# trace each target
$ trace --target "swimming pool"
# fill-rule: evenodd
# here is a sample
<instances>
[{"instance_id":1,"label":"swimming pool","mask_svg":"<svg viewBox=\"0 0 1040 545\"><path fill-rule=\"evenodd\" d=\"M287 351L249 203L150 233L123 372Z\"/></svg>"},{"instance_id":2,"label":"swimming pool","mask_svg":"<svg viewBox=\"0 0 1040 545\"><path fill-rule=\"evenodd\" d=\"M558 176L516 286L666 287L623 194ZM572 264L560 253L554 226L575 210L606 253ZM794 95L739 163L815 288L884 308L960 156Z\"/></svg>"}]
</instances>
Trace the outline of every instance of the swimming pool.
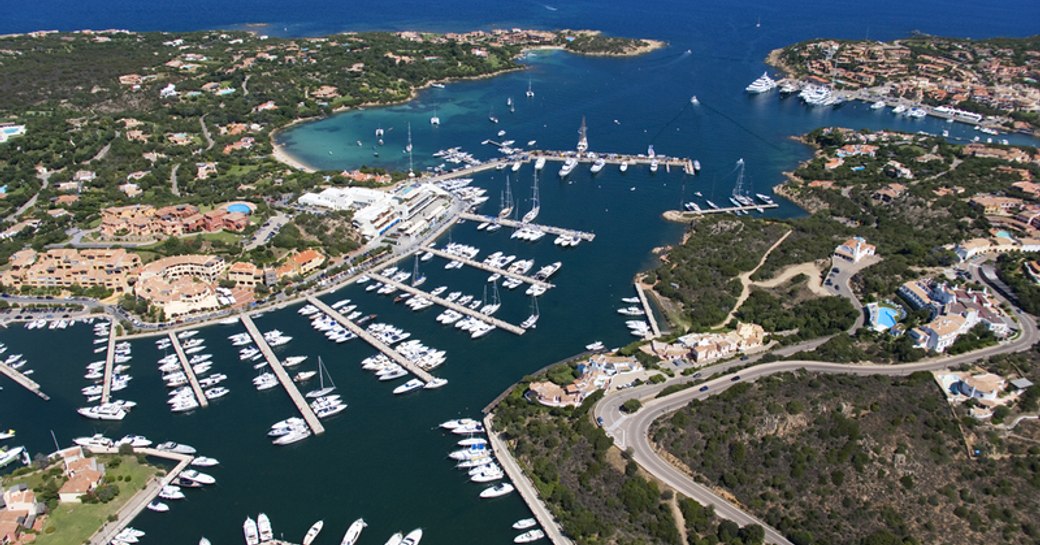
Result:
<instances>
[{"instance_id":1,"label":"swimming pool","mask_svg":"<svg viewBox=\"0 0 1040 545\"><path fill-rule=\"evenodd\" d=\"M877 323L886 329L890 329L897 324L900 313L895 309L883 306L879 306L877 310Z\"/></svg>"}]
</instances>

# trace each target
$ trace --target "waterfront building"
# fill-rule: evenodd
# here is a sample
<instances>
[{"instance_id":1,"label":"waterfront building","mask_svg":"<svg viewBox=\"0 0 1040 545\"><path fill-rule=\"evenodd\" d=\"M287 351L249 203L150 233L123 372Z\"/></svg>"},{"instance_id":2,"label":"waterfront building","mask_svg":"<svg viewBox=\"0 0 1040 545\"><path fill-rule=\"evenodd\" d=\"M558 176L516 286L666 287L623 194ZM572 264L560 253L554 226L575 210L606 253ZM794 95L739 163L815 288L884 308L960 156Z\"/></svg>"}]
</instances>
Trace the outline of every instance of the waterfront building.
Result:
<instances>
[{"instance_id":1,"label":"waterfront building","mask_svg":"<svg viewBox=\"0 0 1040 545\"><path fill-rule=\"evenodd\" d=\"M188 315L218 310L221 306L216 294L216 281L226 268L226 261L218 256L189 254L169 257L156 260L141 268L134 289L135 294L162 308L167 319L175 319Z\"/></svg>"},{"instance_id":2,"label":"waterfront building","mask_svg":"<svg viewBox=\"0 0 1040 545\"><path fill-rule=\"evenodd\" d=\"M609 387L613 379L619 375L643 371L642 367L635 358L600 354L591 357L586 361L577 365L575 370L578 377L570 383L562 386L549 381L532 382L526 395L543 405L555 407L578 406L590 395L598 390Z\"/></svg>"},{"instance_id":3,"label":"waterfront building","mask_svg":"<svg viewBox=\"0 0 1040 545\"><path fill-rule=\"evenodd\" d=\"M318 269L325 263L326 257L319 251L312 249L307 249L301 252L295 252L287 256L284 264L276 269L277 278L280 280L286 277L296 275L304 277Z\"/></svg>"},{"instance_id":4,"label":"waterfront building","mask_svg":"<svg viewBox=\"0 0 1040 545\"><path fill-rule=\"evenodd\" d=\"M229 267L227 276L228 280L233 282L239 287L255 288L256 286L266 284L264 270L250 262L235 262Z\"/></svg>"},{"instance_id":5,"label":"waterfront building","mask_svg":"<svg viewBox=\"0 0 1040 545\"><path fill-rule=\"evenodd\" d=\"M435 202L448 199L447 193L433 185L416 183L403 186L393 193L360 187L334 188L327 188L319 193L306 193L300 197L298 202L303 205L336 210L354 210L353 225L365 239L371 239L387 233L396 227L406 231L418 231L427 224L420 216L430 210Z\"/></svg>"},{"instance_id":6,"label":"waterfront building","mask_svg":"<svg viewBox=\"0 0 1040 545\"><path fill-rule=\"evenodd\" d=\"M104 466L98 462L97 457L86 457L81 446L74 446L62 450L57 453L62 459L66 480L59 490L59 500L63 503L80 503L82 496L95 489L101 482L104 477Z\"/></svg>"},{"instance_id":7,"label":"waterfront building","mask_svg":"<svg viewBox=\"0 0 1040 545\"><path fill-rule=\"evenodd\" d=\"M54 249L41 253L28 249L17 252L9 258L10 269L4 272L0 277L5 286L17 288L23 286L43 288L65 288L74 286L87 287L102 287L118 292L125 292L129 290L129 281L132 274L141 264L141 259L137 254L129 253L123 248L78 250L72 249Z\"/></svg>"}]
</instances>

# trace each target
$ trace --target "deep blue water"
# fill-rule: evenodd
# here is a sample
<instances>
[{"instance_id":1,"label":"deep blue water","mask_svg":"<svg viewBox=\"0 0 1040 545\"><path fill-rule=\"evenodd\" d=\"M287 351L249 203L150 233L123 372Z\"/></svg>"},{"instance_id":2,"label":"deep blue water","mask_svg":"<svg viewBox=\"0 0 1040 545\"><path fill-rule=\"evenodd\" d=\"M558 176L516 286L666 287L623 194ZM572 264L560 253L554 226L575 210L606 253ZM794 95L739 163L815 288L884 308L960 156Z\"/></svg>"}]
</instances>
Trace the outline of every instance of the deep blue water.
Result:
<instances>
[{"instance_id":1,"label":"deep blue water","mask_svg":"<svg viewBox=\"0 0 1040 545\"><path fill-rule=\"evenodd\" d=\"M882 2L572 2L374 1L353 2L120 0L107 2L48 1L5 3L0 33L41 29L114 28L178 31L269 23L264 32L280 35L316 35L347 30L384 29L463 30L501 26L596 28L614 34L667 40L670 48L633 59L586 58L557 53L536 56L524 72L426 91L412 104L341 115L283 135L293 152L320 166L338 169L376 161L367 150L357 151L354 140L370 140L375 127L393 128L379 160L402 166L403 134L411 121L419 166L430 165L429 152L457 144L486 157L492 153L478 143L502 127L518 142L537 139L541 148L572 148L582 114L587 116L593 150L643 152L651 142L660 153L694 156L705 165L700 178L634 169L623 177L612 168L593 179L583 167L566 184L558 181L551 166L542 186L542 222L596 231L597 241L564 251L545 239L536 245L508 239L508 232L481 233L470 222L452 229L451 239L536 259L539 264L563 260L556 288L542 298L540 327L519 339L498 331L476 342L434 323L434 308L418 314L352 286L325 300L352 297L366 310L449 352L449 361L435 373L451 381L445 389L397 398L356 365L373 351L358 340L337 346L322 340L292 308L269 314L257 321L263 330L277 327L296 338L282 354L322 355L351 408L327 424L328 434L282 450L271 446L262 435L268 424L294 413L285 395L277 390L257 394L248 383L253 369L239 362L226 338L240 326L213 327L203 332L233 393L205 410L175 417L166 411L154 362L160 355L150 340L134 343L134 382L124 395L142 404L121 424L97 424L77 417L84 364L93 360L88 329L26 331L17 326L0 332L11 353L24 353L52 401L44 403L5 380L0 395L0 427L16 427L21 443L35 452L50 451L52 430L61 442L99 430L114 436L133 432L190 443L225 463L213 470L218 486L192 494L165 516L147 512L134 524L150 533L143 544L192 544L204 533L216 544L239 543L243 518L265 510L286 537L297 541L313 520L326 519L326 530L318 545L336 543L350 520L363 515L371 524L362 543L379 543L394 531L426 527L425 545L510 542L509 523L528 514L517 496L486 502L444 457L454 441L433 428L441 420L475 413L498 393L526 373L574 353L596 338L616 346L629 338L615 309L619 298L631 295L631 275L653 264L652 247L676 241L682 228L662 222L658 215L695 191L726 193L736 158L745 157L755 191L763 191L810 152L788 138L822 125L938 131L949 127L953 136L971 136L968 126L900 119L856 104L813 110L774 95L747 97L741 89L763 71L762 59L772 48L814 37L893 39L914 31L974 37L1036 33L1040 3ZM444 271L440 259L424 265L430 287L444 284L479 296L486 276L471 270ZM527 315L528 303L521 293L505 292L502 318L517 322ZM479 175L477 182L497 197L505 173ZM531 171L527 166L512 187L520 198L528 196ZM492 107L503 122L492 130L486 118ZM434 131L427 119L436 110L445 124ZM530 102L522 96L530 78L538 95ZM508 95L518 101L515 115L504 111ZM689 107L689 95L698 95L701 107ZM777 215L798 213L787 205Z\"/></svg>"}]
</instances>

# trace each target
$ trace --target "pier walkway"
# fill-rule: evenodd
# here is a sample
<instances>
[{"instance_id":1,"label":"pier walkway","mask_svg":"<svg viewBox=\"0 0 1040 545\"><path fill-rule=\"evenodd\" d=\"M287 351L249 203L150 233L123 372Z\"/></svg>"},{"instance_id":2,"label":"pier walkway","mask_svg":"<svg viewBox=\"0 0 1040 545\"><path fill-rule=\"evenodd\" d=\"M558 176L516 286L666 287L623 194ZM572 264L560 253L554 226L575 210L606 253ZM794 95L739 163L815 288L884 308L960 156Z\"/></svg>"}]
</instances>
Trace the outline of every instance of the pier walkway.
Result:
<instances>
[{"instance_id":1,"label":"pier walkway","mask_svg":"<svg viewBox=\"0 0 1040 545\"><path fill-rule=\"evenodd\" d=\"M0 363L0 372L8 377L15 382L41 398L45 400L50 400L49 396L43 392L39 384L34 381L19 371L10 367L6 364Z\"/></svg>"},{"instance_id":2,"label":"pier walkway","mask_svg":"<svg viewBox=\"0 0 1040 545\"><path fill-rule=\"evenodd\" d=\"M505 443L492 428L493 420L493 415L487 415L484 419L483 423L493 451L499 463L508 476L549 539L555 545L573 545L572 541L564 535L559 524L539 497L533 483L526 477Z\"/></svg>"},{"instance_id":3,"label":"pier walkway","mask_svg":"<svg viewBox=\"0 0 1040 545\"><path fill-rule=\"evenodd\" d=\"M143 454L147 456L162 458L177 462L176 466L166 474L157 479L153 477L146 485L144 489L138 491L115 515L115 521L107 522L87 541L87 545L107 545L114 539L117 534L130 525L134 518L144 510L150 502L154 500L163 487L169 485L195 458L191 456L147 448L134 449L135 454ZM118 454L118 449L110 448L92 448L86 449L95 454Z\"/></svg>"},{"instance_id":4,"label":"pier walkway","mask_svg":"<svg viewBox=\"0 0 1040 545\"><path fill-rule=\"evenodd\" d=\"M649 165L656 160L659 166L668 168L673 166L683 168L685 173L694 174L693 160L689 158L673 157L661 155L650 157L646 155L596 152L594 157L586 155L578 156L573 152L546 150L532 150L526 153L531 157L536 159L544 156L545 160L562 161L572 158L576 159L579 163L593 163L600 158L607 164L619 165L626 162L630 165L644 164Z\"/></svg>"},{"instance_id":5,"label":"pier walkway","mask_svg":"<svg viewBox=\"0 0 1040 545\"><path fill-rule=\"evenodd\" d=\"M483 314L478 311L450 301L403 283L395 281L382 275L370 273L369 276L377 281L394 286L401 290L429 300L439 305L456 311L466 316L469 316L502 329L518 335L523 335L526 330L520 327L491 316Z\"/></svg>"},{"instance_id":6,"label":"pier walkway","mask_svg":"<svg viewBox=\"0 0 1040 545\"><path fill-rule=\"evenodd\" d=\"M407 370L425 383L431 382L434 378L431 374L419 367L395 350L389 345L383 342L355 323L347 319L344 315L315 297L309 297L308 302L316 307L360 338L364 340L399 365Z\"/></svg>"},{"instance_id":7,"label":"pier walkway","mask_svg":"<svg viewBox=\"0 0 1040 545\"><path fill-rule=\"evenodd\" d=\"M520 228L527 228L542 231L551 234L559 235L576 236L581 239L587 241L591 241L595 239L595 234L576 230L530 223L525 223L520 221L509 219L470 213L460 213L459 217L467 220L479 222L497 223L507 227Z\"/></svg>"},{"instance_id":8,"label":"pier walkway","mask_svg":"<svg viewBox=\"0 0 1040 545\"><path fill-rule=\"evenodd\" d=\"M652 309L648 301L648 299L642 286L639 282L635 282L634 285L643 308L645 312L645 315L655 338L661 336L661 332L660 330Z\"/></svg>"},{"instance_id":9,"label":"pier walkway","mask_svg":"<svg viewBox=\"0 0 1040 545\"><path fill-rule=\"evenodd\" d=\"M102 397L100 401L102 405L110 402L111 394L111 388L115 355L116 335L116 325L115 320L111 320L109 328L109 337L107 347L105 368L104 369Z\"/></svg>"},{"instance_id":10,"label":"pier walkway","mask_svg":"<svg viewBox=\"0 0 1040 545\"><path fill-rule=\"evenodd\" d=\"M426 251L449 260L460 262L468 266L489 272L499 274L504 277L519 280L526 283L543 287L547 289L554 287L553 284L522 274L513 273L501 268L496 267L461 256L427 246L422 246L419 251Z\"/></svg>"},{"instance_id":11,"label":"pier walkway","mask_svg":"<svg viewBox=\"0 0 1040 545\"><path fill-rule=\"evenodd\" d=\"M197 377L181 344L180 340L175 333L171 332L168 335L179 361L197 400L200 406L204 408L209 405L208 401L198 381Z\"/></svg>"},{"instance_id":12,"label":"pier walkway","mask_svg":"<svg viewBox=\"0 0 1040 545\"><path fill-rule=\"evenodd\" d=\"M270 365L273 372L286 391L292 401L296 406L307 424L315 435L323 434L325 429L305 398L299 391L296 385L283 367L281 363L251 318L246 314L242 314L240 318L247 331Z\"/></svg>"},{"instance_id":13,"label":"pier walkway","mask_svg":"<svg viewBox=\"0 0 1040 545\"><path fill-rule=\"evenodd\" d=\"M703 208L699 211L670 211L665 214L674 214L684 218L691 218L703 215L711 214L728 213L744 211L750 212L775 208L779 207L777 203L769 204L758 204L746 206L735 206L715 208Z\"/></svg>"}]
</instances>

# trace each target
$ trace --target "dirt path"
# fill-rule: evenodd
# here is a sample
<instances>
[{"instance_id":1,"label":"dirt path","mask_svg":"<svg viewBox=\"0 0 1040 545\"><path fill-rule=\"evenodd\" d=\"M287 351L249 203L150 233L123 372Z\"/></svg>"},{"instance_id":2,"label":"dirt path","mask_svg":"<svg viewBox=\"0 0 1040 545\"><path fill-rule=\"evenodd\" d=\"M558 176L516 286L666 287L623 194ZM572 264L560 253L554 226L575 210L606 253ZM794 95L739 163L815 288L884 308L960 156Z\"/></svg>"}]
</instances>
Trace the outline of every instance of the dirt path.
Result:
<instances>
[{"instance_id":1,"label":"dirt path","mask_svg":"<svg viewBox=\"0 0 1040 545\"><path fill-rule=\"evenodd\" d=\"M741 274L738 278L742 285L741 293L733 309L727 315L725 319L718 324L714 325L711 329L717 329L725 326L733 317L737 311L746 300L750 293L751 277L765 262L770 254L791 235L792 231L788 231L778 239L762 256L759 262L751 271Z\"/></svg>"},{"instance_id":2,"label":"dirt path","mask_svg":"<svg viewBox=\"0 0 1040 545\"><path fill-rule=\"evenodd\" d=\"M783 284L802 273L808 277L807 285L811 292L820 296L826 296L830 295L824 288L821 282L821 272L814 262L808 262L804 263L791 265L785 268L772 278L750 283L754 286L764 288L773 288Z\"/></svg>"}]
</instances>

